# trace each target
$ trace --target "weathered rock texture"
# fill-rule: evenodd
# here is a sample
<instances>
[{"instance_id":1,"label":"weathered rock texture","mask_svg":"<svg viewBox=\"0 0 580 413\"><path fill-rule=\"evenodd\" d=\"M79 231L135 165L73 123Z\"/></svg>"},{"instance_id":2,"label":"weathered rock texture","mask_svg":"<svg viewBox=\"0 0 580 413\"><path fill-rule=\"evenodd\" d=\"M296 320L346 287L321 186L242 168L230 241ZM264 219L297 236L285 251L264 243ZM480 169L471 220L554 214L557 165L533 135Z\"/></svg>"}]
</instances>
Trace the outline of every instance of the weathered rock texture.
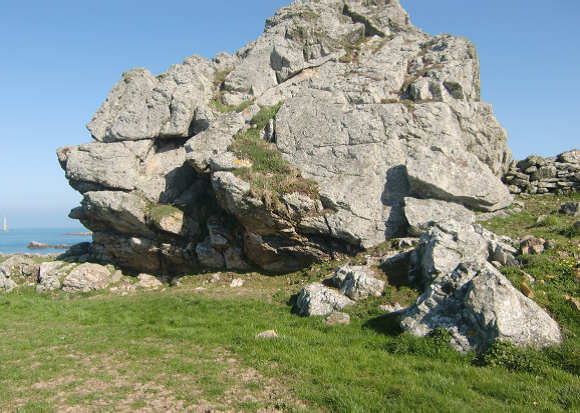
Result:
<instances>
[{"instance_id":1,"label":"weathered rock texture","mask_svg":"<svg viewBox=\"0 0 580 413\"><path fill-rule=\"evenodd\" d=\"M297 305L300 310L300 315L313 316L318 316L330 314L335 311L339 311L348 305L353 304L354 302L339 292L323 285L319 283L314 283L307 286L303 287L297 298Z\"/></svg>"},{"instance_id":2,"label":"weathered rock texture","mask_svg":"<svg viewBox=\"0 0 580 413\"><path fill-rule=\"evenodd\" d=\"M105 267L98 264L84 263L72 270L65 278L62 285L62 290L70 293L85 292L103 289L107 287L110 281L110 271Z\"/></svg>"},{"instance_id":3,"label":"weathered rock texture","mask_svg":"<svg viewBox=\"0 0 580 413\"><path fill-rule=\"evenodd\" d=\"M512 198L500 179L508 170L511 154L505 145L508 135L493 116L491 104L481 102L478 58L475 47L466 39L445 34L431 36L414 27L397 0L353 1L296 2L279 10L266 23L264 34L232 55L221 53L211 61L196 55L156 77L143 68L126 72L87 126L95 142L56 150L71 186L84 194L83 203L69 214L95 233L89 254L133 270L153 273L185 271L194 266L242 268L252 265L275 271L286 271L360 251L406 231L408 219L413 221L412 234L426 231L433 222L417 216L417 200L438 201L437 211L457 211L461 204L481 211L493 211L510 205ZM231 146L238 136L251 130L259 105L271 107L283 103L276 115L258 135L272 144L302 177L316 182L318 190L308 192L290 184L274 194L262 191L240 168L252 169L252 160L236 158ZM276 182L280 172L274 168L264 177ZM231 104L231 114L214 110Z\"/></svg>"},{"instance_id":4,"label":"weathered rock texture","mask_svg":"<svg viewBox=\"0 0 580 413\"><path fill-rule=\"evenodd\" d=\"M512 194L526 193L531 194L566 193L580 189L580 150L575 149L563 153L555 157L544 158L536 155L532 155L521 161L514 160L510 164L509 170L504 177L504 181Z\"/></svg>"},{"instance_id":5,"label":"weathered rock texture","mask_svg":"<svg viewBox=\"0 0 580 413\"><path fill-rule=\"evenodd\" d=\"M470 225L451 220L441 222L421 237L419 245L414 254L413 259L418 276L426 283L426 290L409 309L404 312L401 323L403 329L417 336L425 336L437 328L447 329L452 338L452 345L459 351L484 350L496 340L508 341L520 346L540 348L560 343L561 337L559 326L545 311L515 288L490 262L499 251L510 251L510 247L494 234L477 225Z\"/></svg>"}]
</instances>

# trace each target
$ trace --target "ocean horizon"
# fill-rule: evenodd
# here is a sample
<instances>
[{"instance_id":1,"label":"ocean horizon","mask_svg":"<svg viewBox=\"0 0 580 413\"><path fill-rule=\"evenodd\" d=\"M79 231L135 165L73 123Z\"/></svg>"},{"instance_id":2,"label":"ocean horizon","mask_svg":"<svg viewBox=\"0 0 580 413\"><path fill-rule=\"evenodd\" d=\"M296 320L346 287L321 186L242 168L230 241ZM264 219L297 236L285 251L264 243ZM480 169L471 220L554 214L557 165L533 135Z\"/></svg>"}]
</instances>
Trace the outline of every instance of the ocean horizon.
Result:
<instances>
[{"instance_id":1,"label":"ocean horizon","mask_svg":"<svg viewBox=\"0 0 580 413\"><path fill-rule=\"evenodd\" d=\"M72 233L91 232L84 228L72 227L63 227L61 228L11 228L6 232L0 232L0 253L6 254L21 253L38 253L42 254L55 253L61 253L66 251L66 249L27 249L28 246L31 241L53 245L65 244L70 246L77 243L84 242L92 242L92 235L66 235Z\"/></svg>"}]
</instances>

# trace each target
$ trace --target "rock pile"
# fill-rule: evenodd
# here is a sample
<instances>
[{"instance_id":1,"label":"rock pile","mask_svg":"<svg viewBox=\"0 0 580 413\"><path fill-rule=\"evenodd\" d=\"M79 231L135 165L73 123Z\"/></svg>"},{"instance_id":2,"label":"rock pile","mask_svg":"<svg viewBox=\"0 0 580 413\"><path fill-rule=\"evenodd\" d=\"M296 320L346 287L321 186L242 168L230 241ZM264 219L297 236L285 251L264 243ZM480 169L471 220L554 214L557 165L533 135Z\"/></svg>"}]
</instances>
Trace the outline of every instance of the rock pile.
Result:
<instances>
[{"instance_id":1,"label":"rock pile","mask_svg":"<svg viewBox=\"0 0 580 413\"><path fill-rule=\"evenodd\" d=\"M520 161L515 160L511 162L508 172L505 176L504 180L512 194L518 194L522 193L533 194L562 193L566 193L580 188L580 150L575 149L563 153L555 157L550 157L546 158L535 155L530 156L524 160Z\"/></svg>"},{"instance_id":2,"label":"rock pile","mask_svg":"<svg viewBox=\"0 0 580 413\"><path fill-rule=\"evenodd\" d=\"M445 34L431 36L414 27L397 0L348 2L338 1L292 3L267 20L264 34L232 55L220 53L211 61L196 55L156 77L143 68L126 72L87 126L95 142L56 150L71 186L83 194L83 203L69 214L94 233L88 255L138 272L176 273L200 266L219 268L245 268L251 265L274 271L286 271L356 253L406 231L408 219L414 235L422 234L442 216L464 216L467 223L472 219L462 205L481 211L495 211L511 204L512 198L500 179L507 171L512 154L506 146L507 135L493 115L491 105L481 101L478 57L474 46L466 39ZM437 205L437 218L420 211Z\"/></svg>"}]
</instances>

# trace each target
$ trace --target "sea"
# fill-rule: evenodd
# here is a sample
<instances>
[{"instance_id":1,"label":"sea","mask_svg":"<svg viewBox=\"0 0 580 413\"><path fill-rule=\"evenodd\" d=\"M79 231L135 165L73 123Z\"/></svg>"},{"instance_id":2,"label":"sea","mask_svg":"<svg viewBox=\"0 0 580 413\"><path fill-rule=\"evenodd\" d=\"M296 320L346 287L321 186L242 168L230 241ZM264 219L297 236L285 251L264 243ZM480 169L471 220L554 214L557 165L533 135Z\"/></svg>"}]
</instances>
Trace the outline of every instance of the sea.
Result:
<instances>
[{"instance_id":1,"label":"sea","mask_svg":"<svg viewBox=\"0 0 580 413\"><path fill-rule=\"evenodd\" d=\"M27 246L32 241L54 245L62 244L67 245L71 245L82 242L92 242L92 235L65 235L72 233L84 233L89 232L87 229L75 227L77 228L36 228L14 229L10 228L7 232L0 232L0 252L4 254L9 254L21 252L26 253L38 253L42 254L55 253L63 253L66 249L28 249Z\"/></svg>"}]
</instances>

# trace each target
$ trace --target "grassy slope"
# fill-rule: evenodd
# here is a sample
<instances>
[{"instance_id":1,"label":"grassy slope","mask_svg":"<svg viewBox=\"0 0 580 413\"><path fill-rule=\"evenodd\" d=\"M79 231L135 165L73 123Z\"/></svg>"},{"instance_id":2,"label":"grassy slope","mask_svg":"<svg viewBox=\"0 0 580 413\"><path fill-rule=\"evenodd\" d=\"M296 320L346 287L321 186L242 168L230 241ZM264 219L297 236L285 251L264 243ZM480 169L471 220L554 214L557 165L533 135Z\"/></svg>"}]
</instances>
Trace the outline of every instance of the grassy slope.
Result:
<instances>
[{"instance_id":1,"label":"grassy slope","mask_svg":"<svg viewBox=\"0 0 580 413\"><path fill-rule=\"evenodd\" d=\"M74 407L74 411L203 411L212 409L226 411L424 412L563 412L580 410L580 312L561 296L566 294L580 298L574 270L567 264L579 250L567 231L574 219L554 214L556 226L536 226L537 214L551 214L568 198L536 197L526 200L526 210L507 220L494 219L484 225L511 236L532 233L554 240L556 248L538 256L524 257L524 270L539 279L532 285L538 302L549 310L566 330L564 346L539 352L516 350L498 345L484 355L461 355L448 348L443 335L420 339L401 334L394 316L378 312L378 304L412 299L413 288L392 282L383 298L366 300L347 310L353 322L348 326L327 326L321 317L298 317L291 303L302 284L326 277L332 271L333 263L277 278L254 273L243 275L231 274L220 284L207 283L212 274L189 275L183 287L157 291L144 291L122 296L106 292L75 296L64 293L37 295L30 288L0 296L0 382L0 411L51 412ZM272 340L255 339L257 332L274 329L280 336ZM245 286L234 290L227 285L232 277L245 277ZM520 270L503 270L514 283L520 282Z\"/></svg>"}]
</instances>

